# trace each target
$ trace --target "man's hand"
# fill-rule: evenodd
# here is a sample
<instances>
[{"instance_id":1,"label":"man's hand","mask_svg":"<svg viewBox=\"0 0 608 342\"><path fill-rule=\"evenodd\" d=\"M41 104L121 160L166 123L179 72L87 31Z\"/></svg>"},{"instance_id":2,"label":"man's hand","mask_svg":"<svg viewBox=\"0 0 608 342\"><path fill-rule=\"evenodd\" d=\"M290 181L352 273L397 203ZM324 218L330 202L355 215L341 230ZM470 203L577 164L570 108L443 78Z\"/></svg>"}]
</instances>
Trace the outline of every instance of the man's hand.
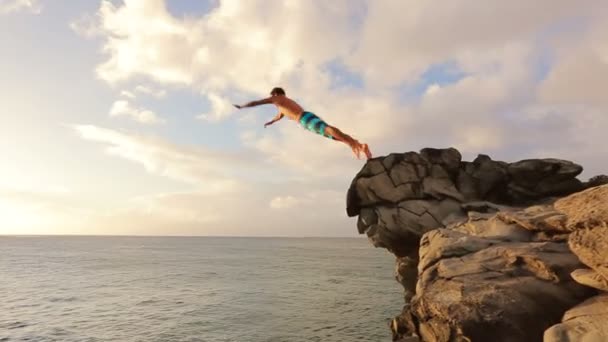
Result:
<instances>
[{"instance_id":1,"label":"man's hand","mask_svg":"<svg viewBox=\"0 0 608 342\"><path fill-rule=\"evenodd\" d=\"M232 105L238 109L242 109L243 107L244 106L234 104Z\"/></svg>"},{"instance_id":2,"label":"man's hand","mask_svg":"<svg viewBox=\"0 0 608 342\"><path fill-rule=\"evenodd\" d=\"M268 122L264 124L264 128L265 128L273 123L278 121L284 117L284 114L283 114L279 112L273 119Z\"/></svg>"}]
</instances>

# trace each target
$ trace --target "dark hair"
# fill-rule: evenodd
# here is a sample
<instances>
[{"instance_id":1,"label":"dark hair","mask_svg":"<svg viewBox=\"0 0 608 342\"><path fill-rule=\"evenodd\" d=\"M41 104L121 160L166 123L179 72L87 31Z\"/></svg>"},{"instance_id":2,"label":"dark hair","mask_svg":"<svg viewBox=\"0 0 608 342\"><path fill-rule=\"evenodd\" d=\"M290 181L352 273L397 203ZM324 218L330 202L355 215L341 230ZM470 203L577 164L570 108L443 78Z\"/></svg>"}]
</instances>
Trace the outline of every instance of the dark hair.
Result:
<instances>
[{"instance_id":1,"label":"dark hair","mask_svg":"<svg viewBox=\"0 0 608 342\"><path fill-rule=\"evenodd\" d=\"M276 87L272 89L270 93L272 95L285 95L285 90L279 87Z\"/></svg>"}]
</instances>

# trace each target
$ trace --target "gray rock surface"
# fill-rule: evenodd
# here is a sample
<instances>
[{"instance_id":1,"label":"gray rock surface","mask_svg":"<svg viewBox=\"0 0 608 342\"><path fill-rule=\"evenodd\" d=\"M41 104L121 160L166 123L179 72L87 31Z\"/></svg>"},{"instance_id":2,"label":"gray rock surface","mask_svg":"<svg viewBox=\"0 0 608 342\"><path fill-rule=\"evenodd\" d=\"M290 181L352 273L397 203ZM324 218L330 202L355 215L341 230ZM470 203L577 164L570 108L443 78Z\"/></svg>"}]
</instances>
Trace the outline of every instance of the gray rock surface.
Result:
<instances>
[{"instance_id":1,"label":"gray rock surface","mask_svg":"<svg viewBox=\"0 0 608 342\"><path fill-rule=\"evenodd\" d=\"M584 184L575 178L582 171L582 167L569 161L554 159L532 159L511 163L496 161L485 155L480 155L472 162L463 162L459 151L453 148L443 149L425 148L418 153L412 152L390 155L369 160L353 180L347 194L347 213L350 217L359 215L357 227L360 233L365 233L376 247L387 248L399 256L408 254L407 248L417 248L419 238L432 229L443 228L468 216L463 206L470 202L484 201L495 204L522 206L540 203L548 198L573 193L584 189Z\"/></svg>"},{"instance_id":2,"label":"gray rock surface","mask_svg":"<svg viewBox=\"0 0 608 342\"><path fill-rule=\"evenodd\" d=\"M347 195L347 212L349 216L358 216L357 226L359 233L367 235L374 246L386 248L396 255L395 277L404 287L405 308L391 323L394 340L447 341L541 341L546 330L564 319L559 331L566 331L574 324L565 318L564 313L603 289L608 263L599 250L608 246L598 235L606 236L605 228L608 221L608 186L590 187L608 183L608 177L598 176L585 183L576 179L583 167L568 161L555 159L530 159L512 163L496 161L485 155L480 155L472 162L462 161L459 151L451 149L424 149L418 153L395 154L370 160L354 178Z\"/></svg>"},{"instance_id":3,"label":"gray rock surface","mask_svg":"<svg viewBox=\"0 0 608 342\"><path fill-rule=\"evenodd\" d=\"M407 333L419 335L423 341L448 341L469 339L473 341L541 341L544 330L560 320L562 313L594 293L573 280L569 273L582 265L564 243L519 241L516 235L508 234L491 237L480 237L449 229L437 229L424 235L421 242L416 293L410 304L410 311L415 320L416 330Z\"/></svg>"}]
</instances>

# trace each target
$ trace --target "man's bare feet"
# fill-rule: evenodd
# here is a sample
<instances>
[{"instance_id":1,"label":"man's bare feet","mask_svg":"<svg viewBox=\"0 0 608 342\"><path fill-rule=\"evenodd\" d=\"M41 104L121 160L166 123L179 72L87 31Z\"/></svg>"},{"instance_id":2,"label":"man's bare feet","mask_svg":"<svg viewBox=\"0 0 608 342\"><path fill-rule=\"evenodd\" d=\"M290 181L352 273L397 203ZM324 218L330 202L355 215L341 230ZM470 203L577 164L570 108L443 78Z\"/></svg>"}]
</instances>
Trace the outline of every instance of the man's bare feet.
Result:
<instances>
[{"instance_id":1,"label":"man's bare feet","mask_svg":"<svg viewBox=\"0 0 608 342\"><path fill-rule=\"evenodd\" d=\"M363 151L367 158L367 159L371 159L372 157L372 155L367 144L362 144L361 146Z\"/></svg>"},{"instance_id":2,"label":"man's bare feet","mask_svg":"<svg viewBox=\"0 0 608 342\"><path fill-rule=\"evenodd\" d=\"M357 158L357 159L361 159L361 153L360 144L358 145L352 145L351 148L353 152Z\"/></svg>"}]
</instances>

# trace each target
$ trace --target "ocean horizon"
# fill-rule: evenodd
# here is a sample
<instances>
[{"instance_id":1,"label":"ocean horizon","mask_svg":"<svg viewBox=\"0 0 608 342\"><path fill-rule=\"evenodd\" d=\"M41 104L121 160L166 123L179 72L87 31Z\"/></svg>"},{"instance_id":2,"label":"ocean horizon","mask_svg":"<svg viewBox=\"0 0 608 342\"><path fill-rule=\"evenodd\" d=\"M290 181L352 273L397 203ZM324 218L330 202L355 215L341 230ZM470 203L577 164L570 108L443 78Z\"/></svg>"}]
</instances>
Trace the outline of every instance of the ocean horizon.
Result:
<instances>
[{"instance_id":1,"label":"ocean horizon","mask_svg":"<svg viewBox=\"0 0 608 342\"><path fill-rule=\"evenodd\" d=\"M389 321L400 312L402 305L402 289L393 276L394 257L384 249L376 249L363 237L306 237L164 236L2 235L0 239L0 290L7 295L0 304L0 341L253 341L390 341Z\"/></svg>"}]
</instances>

